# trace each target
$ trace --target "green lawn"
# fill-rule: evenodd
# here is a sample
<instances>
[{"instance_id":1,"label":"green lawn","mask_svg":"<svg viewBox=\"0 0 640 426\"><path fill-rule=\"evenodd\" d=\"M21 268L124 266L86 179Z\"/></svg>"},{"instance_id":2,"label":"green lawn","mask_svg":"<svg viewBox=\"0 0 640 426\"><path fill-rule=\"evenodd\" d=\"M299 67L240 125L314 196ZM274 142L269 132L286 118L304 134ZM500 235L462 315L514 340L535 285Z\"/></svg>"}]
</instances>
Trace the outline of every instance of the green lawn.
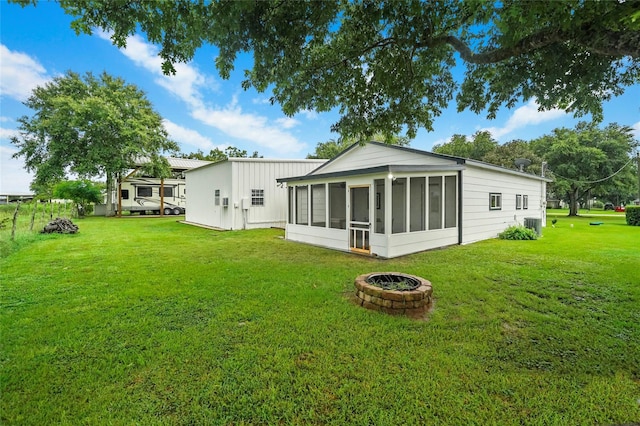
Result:
<instances>
[{"instance_id":1,"label":"green lawn","mask_svg":"<svg viewBox=\"0 0 640 426\"><path fill-rule=\"evenodd\" d=\"M79 235L38 236L2 255L0 424L87 424L210 424L503 425L624 424L640 420L640 227L625 226L624 217L598 218L605 224L591 227L588 218L559 218L555 228L544 228L544 237L536 241L493 240L432 251L385 261L287 242L279 230L217 232L177 223L175 218L133 218L109 219L93 217L78 221ZM435 307L425 322L365 310L349 302L354 278L361 273L392 270L423 276L434 284Z\"/></svg>"}]
</instances>

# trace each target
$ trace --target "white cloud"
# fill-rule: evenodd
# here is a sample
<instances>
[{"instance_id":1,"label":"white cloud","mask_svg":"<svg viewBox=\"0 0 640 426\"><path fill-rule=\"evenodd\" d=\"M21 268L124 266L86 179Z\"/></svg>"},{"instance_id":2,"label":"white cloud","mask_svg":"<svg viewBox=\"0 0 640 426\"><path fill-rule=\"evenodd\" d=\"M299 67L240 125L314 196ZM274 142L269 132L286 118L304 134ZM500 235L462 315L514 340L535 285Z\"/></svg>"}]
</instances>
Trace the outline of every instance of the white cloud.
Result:
<instances>
[{"instance_id":1,"label":"white cloud","mask_svg":"<svg viewBox=\"0 0 640 426\"><path fill-rule=\"evenodd\" d=\"M633 130L633 134L636 139L640 139L640 121L637 122L631 126Z\"/></svg>"},{"instance_id":2,"label":"white cloud","mask_svg":"<svg viewBox=\"0 0 640 426\"><path fill-rule=\"evenodd\" d=\"M279 153L284 154L292 152L298 152L305 147L299 141L289 133L275 126L269 125L266 117L242 112L241 108L233 101L229 106L222 108L216 108L206 107L192 111L192 116L206 124L216 128L226 134L235 138L249 140L259 145L273 150Z\"/></svg>"},{"instance_id":3,"label":"white cloud","mask_svg":"<svg viewBox=\"0 0 640 426\"><path fill-rule=\"evenodd\" d=\"M306 109L301 111L297 114L300 114L306 117L307 119L312 120L317 119L318 115L316 111Z\"/></svg>"},{"instance_id":4,"label":"white cloud","mask_svg":"<svg viewBox=\"0 0 640 426\"><path fill-rule=\"evenodd\" d=\"M180 143L197 147L206 153L214 148L225 149L228 145L224 144L216 146L211 139L194 130L183 127L164 118L163 125L169 134L170 138Z\"/></svg>"},{"instance_id":5,"label":"white cloud","mask_svg":"<svg viewBox=\"0 0 640 426\"><path fill-rule=\"evenodd\" d=\"M137 65L145 69L157 77L153 81L186 103L192 108L198 108L202 106L202 94L200 91L206 89L218 89L218 84L214 79L201 73L192 65L180 63L174 65L176 71L176 75L167 75L163 74L161 66L163 61L158 55L158 48L151 44L146 43L139 35L132 35L127 40L127 44L125 48L120 49L123 54ZM100 31L96 31L98 36L106 40L110 40L110 34Z\"/></svg>"},{"instance_id":6,"label":"white cloud","mask_svg":"<svg viewBox=\"0 0 640 426\"><path fill-rule=\"evenodd\" d=\"M568 115L564 110L556 109L541 111L538 110L539 106L534 98L525 105L516 109L503 127L495 127L483 128L481 130L490 132L494 138L498 139L518 129L532 125L536 125L541 123L558 119Z\"/></svg>"},{"instance_id":7,"label":"white cloud","mask_svg":"<svg viewBox=\"0 0 640 426\"><path fill-rule=\"evenodd\" d=\"M280 126L285 129L289 129L294 127L300 124L301 123L297 120L293 118L288 117L284 117L276 120L276 123Z\"/></svg>"},{"instance_id":8,"label":"white cloud","mask_svg":"<svg viewBox=\"0 0 640 426\"><path fill-rule=\"evenodd\" d=\"M2 144L0 146L0 193L7 194L13 194L17 195L30 193L29 186L33 179L33 175L24 169L24 163L22 159L15 159L11 158L13 154L17 152L16 148Z\"/></svg>"},{"instance_id":9,"label":"white cloud","mask_svg":"<svg viewBox=\"0 0 640 426\"><path fill-rule=\"evenodd\" d=\"M7 96L23 102L28 98L35 87L43 85L50 80L44 67L38 61L27 54L10 50L4 44L0 44L0 56L2 59L0 62L0 92L2 96Z\"/></svg>"},{"instance_id":10,"label":"white cloud","mask_svg":"<svg viewBox=\"0 0 640 426\"><path fill-rule=\"evenodd\" d=\"M19 135L19 131L15 129L12 129L0 128L0 139L7 139L7 140L15 136L17 137Z\"/></svg>"},{"instance_id":11,"label":"white cloud","mask_svg":"<svg viewBox=\"0 0 640 426\"><path fill-rule=\"evenodd\" d=\"M127 47L120 50L131 60L156 76L156 83L182 100L190 110L192 117L206 124L219 130L228 136L247 141L272 149L280 153L298 152L305 147L297 139L285 130L299 124L295 119L282 118L273 123L265 116L242 112L235 98L229 106L223 107L209 105L205 102L202 90L209 88L218 88L215 80L202 74L198 69L189 64L175 64L176 76L164 76L161 71L161 59L157 56L158 48L145 42L141 37L135 35L127 38ZM109 34L102 32L97 32L100 37L106 40L110 40Z\"/></svg>"},{"instance_id":12,"label":"white cloud","mask_svg":"<svg viewBox=\"0 0 640 426\"><path fill-rule=\"evenodd\" d=\"M0 122L9 122L13 121L13 119L9 117L4 116L0 116Z\"/></svg>"}]
</instances>

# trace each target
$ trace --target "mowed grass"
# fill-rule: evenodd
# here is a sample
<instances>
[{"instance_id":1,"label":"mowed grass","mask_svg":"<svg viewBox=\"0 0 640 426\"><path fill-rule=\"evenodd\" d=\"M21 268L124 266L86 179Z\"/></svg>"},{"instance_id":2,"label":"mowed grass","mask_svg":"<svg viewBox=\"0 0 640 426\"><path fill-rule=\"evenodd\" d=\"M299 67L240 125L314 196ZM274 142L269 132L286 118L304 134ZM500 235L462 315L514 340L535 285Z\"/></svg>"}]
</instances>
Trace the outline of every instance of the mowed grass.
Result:
<instances>
[{"instance_id":1,"label":"mowed grass","mask_svg":"<svg viewBox=\"0 0 640 426\"><path fill-rule=\"evenodd\" d=\"M393 260L373 259L285 241L281 230L219 232L183 225L174 218L79 219L79 235L42 236L1 259L1 424L152 424L353 424L357 425L620 424L640 421L640 227L625 226L623 218L603 218L604 225L589 226L590 219L562 218L537 241L494 240L426 252ZM349 301L356 275L374 271L399 271L425 277L433 283L435 305L427 320L419 321L367 311Z\"/></svg>"}]
</instances>

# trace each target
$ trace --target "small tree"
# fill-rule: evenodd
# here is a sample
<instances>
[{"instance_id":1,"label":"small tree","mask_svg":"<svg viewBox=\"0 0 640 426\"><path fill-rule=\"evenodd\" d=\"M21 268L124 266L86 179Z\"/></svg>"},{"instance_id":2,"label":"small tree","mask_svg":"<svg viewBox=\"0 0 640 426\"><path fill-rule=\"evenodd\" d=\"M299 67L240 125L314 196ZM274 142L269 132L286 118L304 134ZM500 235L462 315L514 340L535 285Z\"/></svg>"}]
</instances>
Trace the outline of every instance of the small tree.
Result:
<instances>
[{"instance_id":1,"label":"small tree","mask_svg":"<svg viewBox=\"0 0 640 426\"><path fill-rule=\"evenodd\" d=\"M87 180L78 180L74 181L63 181L59 183L54 187L53 194L56 198L72 200L75 204L75 207L78 217L82 218L88 210L90 203L98 203L102 201L102 191L103 187L99 184L95 184Z\"/></svg>"}]
</instances>

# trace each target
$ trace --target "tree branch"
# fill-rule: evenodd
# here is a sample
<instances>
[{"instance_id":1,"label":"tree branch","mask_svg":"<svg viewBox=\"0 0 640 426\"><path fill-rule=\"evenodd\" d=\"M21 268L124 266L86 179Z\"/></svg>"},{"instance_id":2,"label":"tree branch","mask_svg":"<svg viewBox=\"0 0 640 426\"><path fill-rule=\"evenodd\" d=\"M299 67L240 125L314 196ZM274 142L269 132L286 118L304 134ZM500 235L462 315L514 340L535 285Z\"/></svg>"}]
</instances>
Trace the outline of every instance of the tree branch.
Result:
<instances>
[{"instance_id":1,"label":"tree branch","mask_svg":"<svg viewBox=\"0 0 640 426\"><path fill-rule=\"evenodd\" d=\"M524 38L512 46L501 48L479 53L475 53L462 41L456 37L451 35L442 36L428 39L416 44L416 47L436 47L447 43L456 50L464 61L476 64L488 64L500 62L509 58L533 52L558 43L571 42L579 45L598 55L619 57L628 56L635 58L640 57L640 31L628 31L620 32L584 27L574 33L557 30L544 30Z\"/></svg>"}]
</instances>

